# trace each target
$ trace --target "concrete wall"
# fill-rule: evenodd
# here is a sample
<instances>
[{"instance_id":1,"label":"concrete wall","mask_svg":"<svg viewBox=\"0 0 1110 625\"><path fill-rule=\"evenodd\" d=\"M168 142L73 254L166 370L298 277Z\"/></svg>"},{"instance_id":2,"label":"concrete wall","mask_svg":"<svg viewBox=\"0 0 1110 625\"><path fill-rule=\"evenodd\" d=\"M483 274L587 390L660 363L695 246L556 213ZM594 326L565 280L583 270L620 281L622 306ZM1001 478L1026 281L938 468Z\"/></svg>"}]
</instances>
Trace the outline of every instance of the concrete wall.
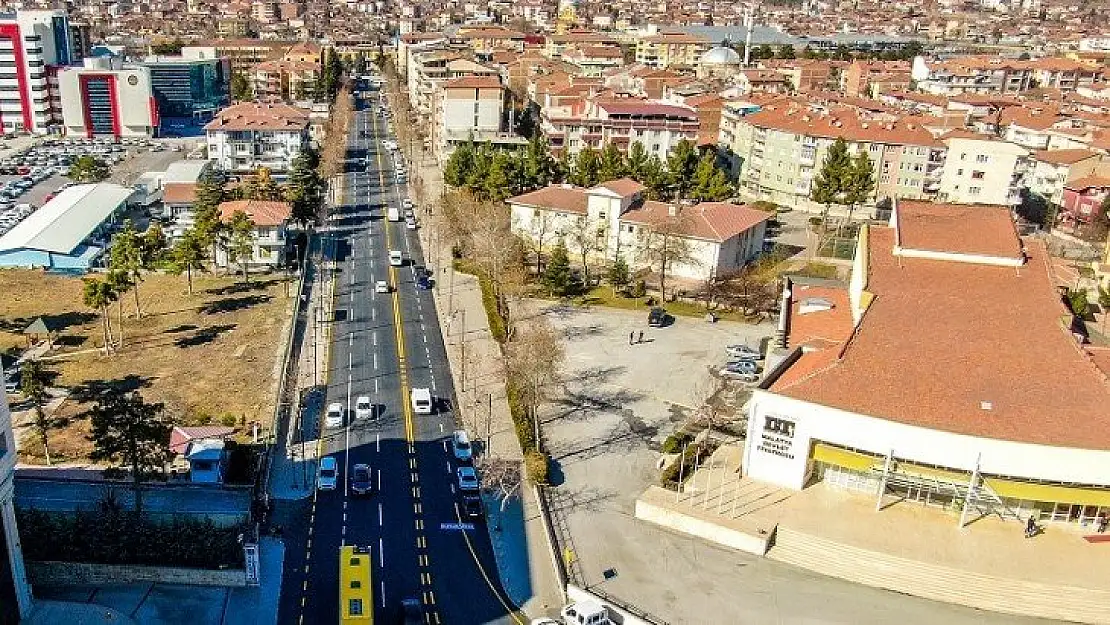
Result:
<instances>
[{"instance_id":1,"label":"concrete wall","mask_svg":"<svg viewBox=\"0 0 1110 625\"><path fill-rule=\"evenodd\" d=\"M27 562L28 577L33 585L61 586L83 584L96 584L161 583L205 586L246 587L246 575L243 569L216 570L164 567L93 564L58 562Z\"/></svg>"},{"instance_id":2,"label":"concrete wall","mask_svg":"<svg viewBox=\"0 0 1110 625\"><path fill-rule=\"evenodd\" d=\"M757 532L748 533L720 524L719 520L698 518L666 504L659 500L658 496L649 498L642 496L635 501L635 518L649 522L737 550L761 556L766 554L773 531L759 536ZM658 486L650 488L661 490Z\"/></svg>"}]
</instances>

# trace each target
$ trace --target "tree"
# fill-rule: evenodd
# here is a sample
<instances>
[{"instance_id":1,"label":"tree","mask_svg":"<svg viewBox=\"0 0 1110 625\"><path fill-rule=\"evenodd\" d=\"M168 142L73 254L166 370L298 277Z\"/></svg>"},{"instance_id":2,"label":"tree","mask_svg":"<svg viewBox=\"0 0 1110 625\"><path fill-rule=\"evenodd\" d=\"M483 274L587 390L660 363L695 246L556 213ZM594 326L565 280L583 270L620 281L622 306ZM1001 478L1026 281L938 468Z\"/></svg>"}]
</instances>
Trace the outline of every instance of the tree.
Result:
<instances>
[{"instance_id":1,"label":"tree","mask_svg":"<svg viewBox=\"0 0 1110 625\"><path fill-rule=\"evenodd\" d=\"M506 366L509 378L525 411L525 417L533 429L537 450L543 447L540 433L539 408L547 396L548 389L559 379L565 356L562 341L543 316L537 316L518 332L514 340L506 345Z\"/></svg>"},{"instance_id":2,"label":"tree","mask_svg":"<svg viewBox=\"0 0 1110 625\"><path fill-rule=\"evenodd\" d=\"M241 71L236 71L231 74L229 87L232 100L240 102L245 102L253 99L253 91L249 81L245 75Z\"/></svg>"},{"instance_id":3,"label":"tree","mask_svg":"<svg viewBox=\"0 0 1110 625\"><path fill-rule=\"evenodd\" d=\"M522 188L520 171L517 167L518 163L507 152L499 151L494 154L489 171L483 182L479 197L494 202L501 202L510 197L519 193Z\"/></svg>"},{"instance_id":4,"label":"tree","mask_svg":"<svg viewBox=\"0 0 1110 625\"><path fill-rule=\"evenodd\" d=\"M578 253L583 272L583 280L588 289L591 283L590 274L590 257L605 248L605 237L606 229L604 224L592 223L588 218L580 217L574 223L567 234L573 246Z\"/></svg>"},{"instance_id":5,"label":"tree","mask_svg":"<svg viewBox=\"0 0 1110 625\"><path fill-rule=\"evenodd\" d=\"M551 253L542 277L542 283L549 293L561 296L566 296L570 294L573 281L567 248L564 241L560 239Z\"/></svg>"},{"instance_id":6,"label":"tree","mask_svg":"<svg viewBox=\"0 0 1110 625\"><path fill-rule=\"evenodd\" d=\"M193 295L193 272L203 270L205 257L205 246L194 229L188 229L176 243L170 252L171 270L178 275L184 273L187 278L188 295Z\"/></svg>"},{"instance_id":7,"label":"tree","mask_svg":"<svg viewBox=\"0 0 1110 625\"><path fill-rule=\"evenodd\" d=\"M608 143L601 152L598 174L599 182L604 182L620 178L628 174L628 167L623 154L619 148L613 143Z\"/></svg>"},{"instance_id":8,"label":"tree","mask_svg":"<svg viewBox=\"0 0 1110 625\"><path fill-rule=\"evenodd\" d=\"M551 155L548 143L537 133L531 139L525 150L523 158L522 177L525 192L544 187L553 182L556 177L556 161Z\"/></svg>"},{"instance_id":9,"label":"tree","mask_svg":"<svg viewBox=\"0 0 1110 625\"><path fill-rule=\"evenodd\" d=\"M693 251L690 241L685 234L687 230L687 218L678 210L675 214L656 219L652 224L639 229L641 254L648 262L658 267L661 298L666 299L665 285L668 272L677 264L695 264L699 262Z\"/></svg>"},{"instance_id":10,"label":"tree","mask_svg":"<svg viewBox=\"0 0 1110 625\"><path fill-rule=\"evenodd\" d=\"M118 337L117 346L121 349L124 345L123 304L124 294L135 287L135 283L128 271L118 268L114 268L109 270L105 277L105 281L108 283L116 297L117 309L117 326Z\"/></svg>"},{"instance_id":11,"label":"tree","mask_svg":"<svg viewBox=\"0 0 1110 625\"><path fill-rule=\"evenodd\" d=\"M579 151L574 160L573 172L571 176L572 183L584 187L595 187L600 181L600 168L601 164L597 151L588 145Z\"/></svg>"},{"instance_id":12,"label":"tree","mask_svg":"<svg viewBox=\"0 0 1110 625\"><path fill-rule=\"evenodd\" d=\"M620 290L625 288L631 281L631 274L627 263L622 255L618 253L612 263L610 264L607 276L607 280L614 290Z\"/></svg>"},{"instance_id":13,"label":"tree","mask_svg":"<svg viewBox=\"0 0 1110 625\"><path fill-rule=\"evenodd\" d=\"M123 229L113 237L110 253L110 268L125 274L127 279L126 284L129 284L134 295L134 302L137 319L142 319L140 296L138 286L142 279L142 273L145 263L142 237L138 234L130 220L125 220Z\"/></svg>"},{"instance_id":14,"label":"tree","mask_svg":"<svg viewBox=\"0 0 1110 625\"><path fill-rule=\"evenodd\" d=\"M49 443L49 431L52 426L52 421L45 412L45 406L49 398L46 388L52 372L48 370L40 360L32 359L23 362L20 371L20 381L22 394L31 404L34 409L34 429L41 439L43 446L45 461L47 465L52 465Z\"/></svg>"},{"instance_id":15,"label":"tree","mask_svg":"<svg viewBox=\"0 0 1110 625\"><path fill-rule=\"evenodd\" d=\"M281 201L283 198L283 191L273 178L270 169L265 167L260 167L253 176L249 178L242 193L242 199L252 200L275 201Z\"/></svg>"},{"instance_id":16,"label":"tree","mask_svg":"<svg viewBox=\"0 0 1110 625\"><path fill-rule=\"evenodd\" d=\"M214 170L208 169L199 179L195 187L195 197L193 205L194 213L194 228L197 235L204 245L212 250L211 258L215 259L215 250L220 233L223 227L219 211L219 206L224 200L226 195L225 182L221 175Z\"/></svg>"},{"instance_id":17,"label":"tree","mask_svg":"<svg viewBox=\"0 0 1110 625\"><path fill-rule=\"evenodd\" d=\"M696 147L691 141L683 139L674 146L667 158L667 167L671 188L679 200L687 197L694 183L694 175L699 163Z\"/></svg>"},{"instance_id":18,"label":"tree","mask_svg":"<svg viewBox=\"0 0 1110 625\"><path fill-rule=\"evenodd\" d=\"M700 201L721 201L727 199L733 195L734 190L725 172L717 167L714 155L707 154L699 161L693 177L693 186L690 192L690 197Z\"/></svg>"},{"instance_id":19,"label":"tree","mask_svg":"<svg viewBox=\"0 0 1110 625\"><path fill-rule=\"evenodd\" d=\"M147 230L143 234L140 242L141 248L142 265L144 269L149 270L153 269L165 256L168 246L168 242L164 231L158 221L152 221L148 226Z\"/></svg>"},{"instance_id":20,"label":"tree","mask_svg":"<svg viewBox=\"0 0 1110 625\"><path fill-rule=\"evenodd\" d=\"M135 493L137 513L142 511L141 484L161 471L172 456L168 445L173 424L164 415L162 403L147 403L138 392L127 394L119 390L111 389L104 393L89 411L90 421L90 433L87 438L94 444L89 458L98 461L106 461L118 466L110 467L105 473L110 477L117 477L129 471Z\"/></svg>"},{"instance_id":21,"label":"tree","mask_svg":"<svg viewBox=\"0 0 1110 625\"><path fill-rule=\"evenodd\" d=\"M488 492L492 492L500 503L500 511L503 513L509 501L519 490L522 483L521 462L493 456L482 456L478 464L482 488Z\"/></svg>"},{"instance_id":22,"label":"tree","mask_svg":"<svg viewBox=\"0 0 1110 625\"><path fill-rule=\"evenodd\" d=\"M753 58L758 60L774 58L775 54L774 50L769 44L763 44L753 48L752 55Z\"/></svg>"},{"instance_id":23,"label":"tree","mask_svg":"<svg viewBox=\"0 0 1110 625\"><path fill-rule=\"evenodd\" d=\"M448 185L455 188L461 188L466 185L474 168L475 148L474 142L469 140L458 144L444 165L443 180Z\"/></svg>"},{"instance_id":24,"label":"tree","mask_svg":"<svg viewBox=\"0 0 1110 625\"><path fill-rule=\"evenodd\" d=\"M171 56L180 55L181 51L184 46L184 41L180 38L175 37L173 40L163 40L153 43L150 47L151 54L162 56Z\"/></svg>"},{"instance_id":25,"label":"tree","mask_svg":"<svg viewBox=\"0 0 1110 625\"><path fill-rule=\"evenodd\" d=\"M553 178L552 182L557 183L571 182L573 168L568 149L565 148L561 150L559 157L556 162L553 172Z\"/></svg>"},{"instance_id":26,"label":"tree","mask_svg":"<svg viewBox=\"0 0 1110 625\"><path fill-rule=\"evenodd\" d=\"M84 283L82 296L84 305L100 312L101 316L104 350L106 355L111 348L111 339L110 319L108 313L108 307L116 298L116 294L109 283L93 277L82 278Z\"/></svg>"},{"instance_id":27,"label":"tree","mask_svg":"<svg viewBox=\"0 0 1110 625\"><path fill-rule=\"evenodd\" d=\"M67 175L74 181L80 183L93 183L100 182L108 178L110 174L110 170L105 162L92 156L87 155L78 157L70 167Z\"/></svg>"},{"instance_id":28,"label":"tree","mask_svg":"<svg viewBox=\"0 0 1110 625\"><path fill-rule=\"evenodd\" d=\"M228 263L239 263L245 282L249 283L249 262L253 257L255 222L244 212L238 209L232 216L228 229L228 238L226 244Z\"/></svg>"},{"instance_id":29,"label":"tree","mask_svg":"<svg viewBox=\"0 0 1110 625\"><path fill-rule=\"evenodd\" d=\"M293 160L288 185L285 190L285 199L290 203L291 220L304 228L319 222L324 201L324 185L316 169L316 164L314 160L318 161L315 151L310 149L304 149Z\"/></svg>"},{"instance_id":30,"label":"tree","mask_svg":"<svg viewBox=\"0 0 1110 625\"><path fill-rule=\"evenodd\" d=\"M856 207L869 201L876 187L874 166L866 150L861 149L851 161L849 169L846 175L844 200L848 207L848 219L850 220Z\"/></svg>"},{"instance_id":31,"label":"tree","mask_svg":"<svg viewBox=\"0 0 1110 625\"><path fill-rule=\"evenodd\" d=\"M644 166L642 177L639 181L647 187L646 194L647 198L653 200L662 200L668 197L670 193L670 178L661 160L658 156L653 154L646 162Z\"/></svg>"},{"instance_id":32,"label":"tree","mask_svg":"<svg viewBox=\"0 0 1110 625\"><path fill-rule=\"evenodd\" d=\"M630 146L627 161L627 170L629 175L642 183L645 178L646 168L648 161L648 155L642 143L638 141L634 141Z\"/></svg>"},{"instance_id":33,"label":"tree","mask_svg":"<svg viewBox=\"0 0 1110 625\"><path fill-rule=\"evenodd\" d=\"M780 46L777 51L776 58L781 59L791 60L796 58L796 52L794 46L789 44Z\"/></svg>"},{"instance_id":34,"label":"tree","mask_svg":"<svg viewBox=\"0 0 1110 625\"><path fill-rule=\"evenodd\" d=\"M852 162L848 152L847 144L842 137L838 137L834 143L828 149L819 171L814 177L811 186L810 199L815 202L824 205L823 222L827 221L829 210L833 204L844 205L847 192L846 185L852 180Z\"/></svg>"}]
</instances>

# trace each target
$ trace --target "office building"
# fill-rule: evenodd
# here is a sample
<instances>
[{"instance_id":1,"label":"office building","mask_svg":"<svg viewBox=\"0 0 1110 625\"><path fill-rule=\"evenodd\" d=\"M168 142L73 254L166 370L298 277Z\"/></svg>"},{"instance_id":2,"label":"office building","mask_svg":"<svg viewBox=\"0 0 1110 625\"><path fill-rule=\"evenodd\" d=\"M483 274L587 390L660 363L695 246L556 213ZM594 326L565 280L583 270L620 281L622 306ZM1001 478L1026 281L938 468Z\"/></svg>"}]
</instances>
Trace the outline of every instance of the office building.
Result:
<instances>
[{"instance_id":1,"label":"office building","mask_svg":"<svg viewBox=\"0 0 1110 625\"><path fill-rule=\"evenodd\" d=\"M66 69L58 74L62 119L66 135L80 137L107 136L119 137L138 136L147 137L155 135L159 124L159 112L152 93L150 70L144 67L122 67L110 57L86 58L84 67Z\"/></svg>"},{"instance_id":2,"label":"office building","mask_svg":"<svg viewBox=\"0 0 1110 625\"><path fill-rule=\"evenodd\" d=\"M0 119L4 132L25 131L43 135L60 123L60 104L56 78L57 68L75 62L66 12L61 10L18 11L14 14L0 15Z\"/></svg>"},{"instance_id":3,"label":"office building","mask_svg":"<svg viewBox=\"0 0 1110 625\"><path fill-rule=\"evenodd\" d=\"M13 481L16 453L10 412L5 394L0 393L0 625L14 625L30 612L32 599L30 586L26 578L13 504L14 490ZM5 375L0 370L0 383Z\"/></svg>"},{"instance_id":4,"label":"office building","mask_svg":"<svg viewBox=\"0 0 1110 625\"><path fill-rule=\"evenodd\" d=\"M199 126L213 117L217 111L229 104L231 66L226 58L209 56L172 57L162 56L149 57L135 65L147 69L163 133L183 134L191 130L199 130Z\"/></svg>"}]
</instances>

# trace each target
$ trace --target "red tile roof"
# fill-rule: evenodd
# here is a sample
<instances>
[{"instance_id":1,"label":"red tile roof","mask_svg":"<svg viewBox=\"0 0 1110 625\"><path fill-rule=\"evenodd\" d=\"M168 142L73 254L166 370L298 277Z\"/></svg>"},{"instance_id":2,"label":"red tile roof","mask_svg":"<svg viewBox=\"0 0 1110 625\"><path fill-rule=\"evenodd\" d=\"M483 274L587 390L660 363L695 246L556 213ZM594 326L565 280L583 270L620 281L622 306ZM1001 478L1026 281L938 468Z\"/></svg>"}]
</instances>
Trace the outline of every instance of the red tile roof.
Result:
<instances>
[{"instance_id":1,"label":"red tile roof","mask_svg":"<svg viewBox=\"0 0 1110 625\"><path fill-rule=\"evenodd\" d=\"M1099 157L1098 153L1084 149L1064 149L1060 150L1041 150L1033 152L1032 155L1036 160L1047 163L1058 164L1073 164L1091 157Z\"/></svg>"},{"instance_id":2,"label":"red tile roof","mask_svg":"<svg viewBox=\"0 0 1110 625\"><path fill-rule=\"evenodd\" d=\"M1022 247L1008 207L996 205L941 204L923 201L898 200L896 204L897 220L897 230L901 247L916 250L1020 259L1022 255Z\"/></svg>"},{"instance_id":3,"label":"red tile roof","mask_svg":"<svg viewBox=\"0 0 1110 625\"><path fill-rule=\"evenodd\" d=\"M725 202L708 202L689 206L679 206L677 213L674 217L678 232L686 236L720 243L728 240L769 219L769 213L744 206ZM652 227L663 224L672 218L670 214L672 205L662 202L646 201L621 215L620 221Z\"/></svg>"},{"instance_id":4,"label":"red tile roof","mask_svg":"<svg viewBox=\"0 0 1110 625\"><path fill-rule=\"evenodd\" d=\"M219 208L221 219L226 221L231 219L235 212L241 211L247 214L257 226L279 226L291 217L291 209L289 203L277 201L251 200L238 200L220 203Z\"/></svg>"},{"instance_id":5,"label":"red tile roof","mask_svg":"<svg viewBox=\"0 0 1110 625\"><path fill-rule=\"evenodd\" d=\"M662 116L684 118L692 120L696 120L696 112L689 108L677 105L666 104L655 101L627 99L627 102L621 99L598 101L597 106L612 115Z\"/></svg>"},{"instance_id":6,"label":"red tile roof","mask_svg":"<svg viewBox=\"0 0 1110 625\"><path fill-rule=\"evenodd\" d=\"M626 177L608 181L601 184L599 186L614 192L624 197L643 191L646 187L633 179Z\"/></svg>"},{"instance_id":7,"label":"red tile roof","mask_svg":"<svg viewBox=\"0 0 1110 625\"><path fill-rule=\"evenodd\" d=\"M501 89L501 84L500 79L496 76L464 76L445 81L440 85L444 89Z\"/></svg>"},{"instance_id":8,"label":"red tile roof","mask_svg":"<svg viewBox=\"0 0 1110 625\"><path fill-rule=\"evenodd\" d=\"M277 103L243 103L228 107L222 110L205 126L206 130L227 131L254 130L291 131L307 129L309 123L309 113L293 106Z\"/></svg>"},{"instance_id":9,"label":"red tile roof","mask_svg":"<svg viewBox=\"0 0 1110 625\"><path fill-rule=\"evenodd\" d=\"M1110 187L1110 178L1102 176L1093 175L1075 179L1064 184L1065 189L1081 191L1092 188L1106 188Z\"/></svg>"},{"instance_id":10,"label":"red tile roof","mask_svg":"<svg viewBox=\"0 0 1110 625\"><path fill-rule=\"evenodd\" d=\"M165 183L163 190L163 204L191 204L195 201L196 195L196 187L195 183Z\"/></svg>"},{"instance_id":11,"label":"red tile roof","mask_svg":"<svg viewBox=\"0 0 1110 625\"><path fill-rule=\"evenodd\" d=\"M192 427L184 426L175 426L171 432L169 446L171 451L178 454L185 453L190 441L207 438L223 439L234 433L234 428L225 426L211 426L196 426Z\"/></svg>"},{"instance_id":12,"label":"red tile roof","mask_svg":"<svg viewBox=\"0 0 1110 625\"><path fill-rule=\"evenodd\" d=\"M583 215L587 214L587 196L584 189L572 186L552 185L532 192L507 199L508 203L548 209L563 212L577 213Z\"/></svg>"}]
</instances>

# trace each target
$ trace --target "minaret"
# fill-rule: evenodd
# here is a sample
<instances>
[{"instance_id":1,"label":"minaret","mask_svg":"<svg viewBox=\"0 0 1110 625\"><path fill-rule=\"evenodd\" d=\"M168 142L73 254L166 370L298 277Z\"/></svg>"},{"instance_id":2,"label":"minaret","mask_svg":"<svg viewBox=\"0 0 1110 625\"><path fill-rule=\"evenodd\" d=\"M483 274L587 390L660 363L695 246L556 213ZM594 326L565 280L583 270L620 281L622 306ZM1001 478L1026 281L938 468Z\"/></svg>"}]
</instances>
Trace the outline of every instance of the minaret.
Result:
<instances>
[{"instance_id":1,"label":"minaret","mask_svg":"<svg viewBox=\"0 0 1110 625\"><path fill-rule=\"evenodd\" d=\"M745 39L745 49L743 63L744 67L748 67L750 65L752 33L754 22L754 9L750 9L745 13L744 24L746 32Z\"/></svg>"}]
</instances>

